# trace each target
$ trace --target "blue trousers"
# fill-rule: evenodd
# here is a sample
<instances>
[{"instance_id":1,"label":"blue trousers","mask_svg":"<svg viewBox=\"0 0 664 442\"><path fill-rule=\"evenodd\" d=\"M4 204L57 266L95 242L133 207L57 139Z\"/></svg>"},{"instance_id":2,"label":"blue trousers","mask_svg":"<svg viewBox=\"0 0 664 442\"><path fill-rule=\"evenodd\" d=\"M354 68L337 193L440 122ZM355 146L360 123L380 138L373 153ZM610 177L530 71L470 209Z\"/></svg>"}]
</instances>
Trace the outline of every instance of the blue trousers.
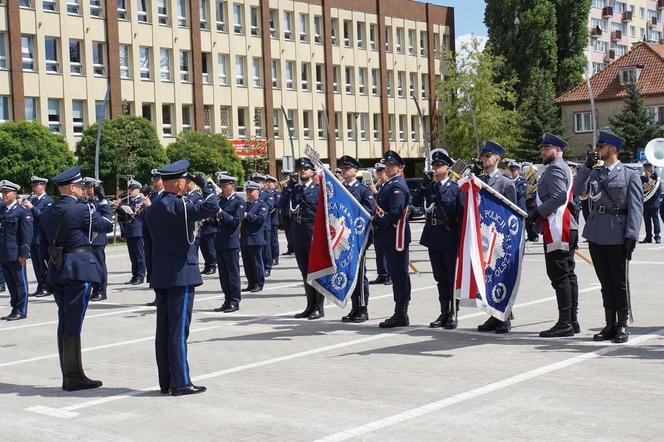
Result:
<instances>
[{"instance_id":1,"label":"blue trousers","mask_svg":"<svg viewBox=\"0 0 664 442\"><path fill-rule=\"evenodd\" d=\"M240 249L217 249L216 252L218 271L221 287L224 294L224 304L231 306L238 306L241 300L241 287L239 257Z\"/></svg>"},{"instance_id":2,"label":"blue trousers","mask_svg":"<svg viewBox=\"0 0 664 442\"><path fill-rule=\"evenodd\" d=\"M374 245L376 257L376 261L377 271L378 276L389 277L390 275L387 266L384 250L381 246Z\"/></svg>"},{"instance_id":3,"label":"blue trousers","mask_svg":"<svg viewBox=\"0 0 664 442\"><path fill-rule=\"evenodd\" d=\"M272 223L271 244L271 256L272 260L278 260L280 255L279 240L278 234L279 228L279 223Z\"/></svg>"},{"instance_id":4,"label":"blue trousers","mask_svg":"<svg viewBox=\"0 0 664 442\"><path fill-rule=\"evenodd\" d=\"M217 262L216 251L214 245L215 234L209 234L203 235L200 239L200 249L204 259L205 264L205 268L216 268Z\"/></svg>"},{"instance_id":5,"label":"blue trousers","mask_svg":"<svg viewBox=\"0 0 664 442\"><path fill-rule=\"evenodd\" d=\"M449 302L453 299L457 253L457 248L449 248L451 249L437 250L428 249L428 252L432 269L433 276L437 283L438 297L441 306Z\"/></svg>"},{"instance_id":6,"label":"blue trousers","mask_svg":"<svg viewBox=\"0 0 664 442\"><path fill-rule=\"evenodd\" d=\"M392 283L395 304L404 304L409 302L411 297L411 283L408 268L409 248L407 244L403 251L399 252L393 247L386 247L384 250L387 263L387 268L392 280L393 284Z\"/></svg>"},{"instance_id":7,"label":"blue trousers","mask_svg":"<svg viewBox=\"0 0 664 442\"><path fill-rule=\"evenodd\" d=\"M646 239L651 240L653 239L653 226L654 228L654 239L660 239L660 228L659 211L660 209L656 208L652 208L644 207L643 211L643 215L645 224L646 235Z\"/></svg>"},{"instance_id":8,"label":"blue trousers","mask_svg":"<svg viewBox=\"0 0 664 442\"><path fill-rule=\"evenodd\" d=\"M48 290L49 288L47 281L47 257L43 256L40 252L40 248L39 244L35 244L33 243L30 248L30 252L32 264L35 275L37 282L37 291Z\"/></svg>"},{"instance_id":9,"label":"blue trousers","mask_svg":"<svg viewBox=\"0 0 664 442\"><path fill-rule=\"evenodd\" d=\"M74 337L81 335L84 318L88 305L92 289L92 283L88 282L69 280L52 284L53 295L58 308L58 327L57 332L58 336Z\"/></svg>"},{"instance_id":10,"label":"blue trousers","mask_svg":"<svg viewBox=\"0 0 664 442\"><path fill-rule=\"evenodd\" d=\"M160 388L179 387L191 385L187 355L187 342L194 300L195 286L186 286L184 287L174 287L167 289L155 289L157 313L156 322L155 351L158 370Z\"/></svg>"},{"instance_id":11,"label":"blue trousers","mask_svg":"<svg viewBox=\"0 0 664 442\"><path fill-rule=\"evenodd\" d=\"M265 245L266 244L263 248L262 253L263 265L265 271L271 271L272 265L272 249L271 245L272 241L272 230L270 226L264 230Z\"/></svg>"},{"instance_id":12,"label":"blue trousers","mask_svg":"<svg viewBox=\"0 0 664 442\"><path fill-rule=\"evenodd\" d=\"M145 259L144 242L142 236L137 238L131 238L127 239L127 245L131 263L132 277L139 279L143 279L145 276Z\"/></svg>"},{"instance_id":13,"label":"blue trousers","mask_svg":"<svg viewBox=\"0 0 664 442\"><path fill-rule=\"evenodd\" d=\"M106 262L105 251L105 245L96 245L92 246L93 252L98 262L99 272L101 279L100 283L95 283L94 286L93 294L106 294L107 290L107 282L108 274Z\"/></svg>"},{"instance_id":14,"label":"blue trousers","mask_svg":"<svg viewBox=\"0 0 664 442\"><path fill-rule=\"evenodd\" d=\"M265 280L263 257L263 250L264 246L241 246L242 256L242 260L246 277L248 282L248 287L252 288L259 287L263 287Z\"/></svg>"},{"instance_id":15,"label":"blue trousers","mask_svg":"<svg viewBox=\"0 0 664 442\"><path fill-rule=\"evenodd\" d=\"M286 238L287 244L287 252L293 252L291 229L292 220L291 220L290 216L286 216L284 217L283 218L283 226Z\"/></svg>"},{"instance_id":16,"label":"blue trousers","mask_svg":"<svg viewBox=\"0 0 664 442\"><path fill-rule=\"evenodd\" d=\"M8 261L1 264L2 271L8 289L10 293L10 298L11 314L18 313L24 316L27 316L28 296L28 283L27 279L26 266L22 266L16 261Z\"/></svg>"},{"instance_id":17,"label":"blue trousers","mask_svg":"<svg viewBox=\"0 0 664 442\"><path fill-rule=\"evenodd\" d=\"M369 281L366 275L366 259L364 253L360 260L360 264L358 276L358 280L355 287L353 292L351 295L351 299L353 299L361 305L366 307L368 305L369 295Z\"/></svg>"},{"instance_id":18,"label":"blue trousers","mask_svg":"<svg viewBox=\"0 0 664 442\"><path fill-rule=\"evenodd\" d=\"M6 286L5 280L4 278L4 274L0 268L0 287L5 288Z\"/></svg>"}]
</instances>

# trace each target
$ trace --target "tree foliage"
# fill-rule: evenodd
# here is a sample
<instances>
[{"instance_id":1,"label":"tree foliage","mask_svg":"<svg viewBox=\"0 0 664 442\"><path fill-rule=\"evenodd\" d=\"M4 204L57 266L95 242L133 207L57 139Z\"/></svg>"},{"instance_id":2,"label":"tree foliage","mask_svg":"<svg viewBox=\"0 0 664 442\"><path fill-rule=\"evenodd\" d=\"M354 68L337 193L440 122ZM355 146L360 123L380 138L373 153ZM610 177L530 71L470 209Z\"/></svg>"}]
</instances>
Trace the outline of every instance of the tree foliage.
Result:
<instances>
[{"instance_id":1,"label":"tree foliage","mask_svg":"<svg viewBox=\"0 0 664 442\"><path fill-rule=\"evenodd\" d=\"M509 151L518 144L521 136L515 95L513 87L514 80L498 79L498 70L504 62L504 58L494 56L490 49L480 50L480 43L476 38L471 43L460 49L466 53L456 61L448 53L444 58L443 74L446 80L438 85L438 95L441 102L439 113L442 119L439 129L439 138L452 156L466 160L477 156L477 140L491 139L501 144ZM477 134L474 129L473 114L476 120Z\"/></svg>"},{"instance_id":2,"label":"tree foliage","mask_svg":"<svg viewBox=\"0 0 664 442\"><path fill-rule=\"evenodd\" d=\"M23 190L29 189L31 176L35 175L46 178L50 178L75 164L75 158L64 138L60 135L51 133L48 128L36 122L22 121L0 124L0 171L2 171L0 178L9 180L22 186Z\"/></svg>"},{"instance_id":3,"label":"tree foliage","mask_svg":"<svg viewBox=\"0 0 664 442\"><path fill-rule=\"evenodd\" d=\"M99 166L100 178L105 184L105 188L109 190L115 188L116 176L132 175L140 182L145 184L150 181L152 169L164 166L168 161L165 149L161 147L157 134L151 122L144 118L135 116L120 116L110 120L105 120L102 131ZM77 142L76 153L85 175L94 176L96 138L97 134L97 122L85 128L81 141Z\"/></svg>"},{"instance_id":4,"label":"tree foliage","mask_svg":"<svg viewBox=\"0 0 664 442\"><path fill-rule=\"evenodd\" d=\"M646 106L636 84L632 83L627 88L628 95L625 101L624 106L620 113L609 119L609 126L615 133L626 140L625 146L621 152L621 156L624 161L633 162L636 158L636 153L639 149L643 149L650 140L660 137L664 137L664 131L653 120L652 116Z\"/></svg>"},{"instance_id":5,"label":"tree foliage","mask_svg":"<svg viewBox=\"0 0 664 442\"><path fill-rule=\"evenodd\" d=\"M169 145L166 150L169 160L174 161L185 159L189 160L191 164L190 169L195 172L201 172L213 176L216 172L223 171L227 171L232 175L238 177L241 183L243 180L243 171L242 162L235 152L233 147L226 137L220 134L210 134L201 132L187 131L180 134L175 142Z\"/></svg>"},{"instance_id":6,"label":"tree foliage","mask_svg":"<svg viewBox=\"0 0 664 442\"><path fill-rule=\"evenodd\" d=\"M555 0L557 23L557 54L558 64L555 78L556 92L557 97L564 94L583 81L583 72L587 64L586 56L584 52L587 47L589 35L588 24L588 17L591 5L591 0Z\"/></svg>"}]
</instances>

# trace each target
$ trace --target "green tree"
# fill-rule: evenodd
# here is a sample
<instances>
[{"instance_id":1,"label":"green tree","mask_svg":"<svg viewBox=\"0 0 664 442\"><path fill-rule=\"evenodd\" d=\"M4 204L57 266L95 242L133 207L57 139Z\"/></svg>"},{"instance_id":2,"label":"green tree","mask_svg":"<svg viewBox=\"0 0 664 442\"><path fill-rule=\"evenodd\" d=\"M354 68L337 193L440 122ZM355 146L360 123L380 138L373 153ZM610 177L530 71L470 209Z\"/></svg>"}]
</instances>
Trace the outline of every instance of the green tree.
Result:
<instances>
[{"instance_id":1,"label":"green tree","mask_svg":"<svg viewBox=\"0 0 664 442\"><path fill-rule=\"evenodd\" d=\"M622 149L621 154L622 161L634 162L636 158L636 153L639 149L643 149L650 140L664 136L664 130L660 129L653 120L652 116L646 106L636 84L633 83L626 87L628 95L625 101L624 106L620 113L609 119L609 126L615 133L626 140L625 148Z\"/></svg>"},{"instance_id":2,"label":"green tree","mask_svg":"<svg viewBox=\"0 0 664 442\"><path fill-rule=\"evenodd\" d=\"M498 70L504 62L504 58L494 56L490 49L480 50L480 44L476 38L471 43L461 48L465 55L456 61L448 54L444 55L443 75L446 80L439 84L437 94L442 103L438 111L442 121L439 127L439 139L452 156L467 160L477 155L477 140L492 139L504 146L509 151L518 144L521 137L518 113L516 109L516 96L513 88L514 80L498 80ZM477 134L474 128L473 115L476 119Z\"/></svg>"},{"instance_id":3,"label":"green tree","mask_svg":"<svg viewBox=\"0 0 664 442\"><path fill-rule=\"evenodd\" d=\"M29 190L30 178L34 175L49 178L74 165L76 160L65 140L61 135L51 133L47 127L35 122L21 121L0 124L0 163L1 179L7 179L21 185L24 191Z\"/></svg>"},{"instance_id":4,"label":"green tree","mask_svg":"<svg viewBox=\"0 0 664 442\"><path fill-rule=\"evenodd\" d=\"M213 176L216 172L223 171L227 171L238 178L242 182L243 174L242 162L235 152L232 145L224 135L190 131L185 131L178 136L176 141L168 146L166 150L168 157L170 161L176 161L182 159L186 159L190 161L191 165L190 170L197 172L201 172Z\"/></svg>"},{"instance_id":5,"label":"green tree","mask_svg":"<svg viewBox=\"0 0 664 442\"><path fill-rule=\"evenodd\" d=\"M583 81L583 73L587 63L587 59L584 52L587 47L589 35L588 20L591 4L591 0L555 0L557 24L557 54L558 64L555 78L556 92L557 97L564 94Z\"/></svg>"},{"instance_id":6,"label":"green tree","mask_svg":"<svg viewBox=\"0 0 664 442\"><path fill-rule=\"evenodd\" d=\"M161 146L155 130L151 122L144 118L135 116L120 116L110 120L106 120L103 125L101 138L99 168L100 178L105 184L107 190L114 189L117 176L132 175L140 182L145 184L149 182L152 169L164 166L168 161L165 150ZM97 131L97 122L85 128L81 141L77 143L76 152L85 175L93 176L95 163L95 151Z\"/></svg>"}]
</instances>

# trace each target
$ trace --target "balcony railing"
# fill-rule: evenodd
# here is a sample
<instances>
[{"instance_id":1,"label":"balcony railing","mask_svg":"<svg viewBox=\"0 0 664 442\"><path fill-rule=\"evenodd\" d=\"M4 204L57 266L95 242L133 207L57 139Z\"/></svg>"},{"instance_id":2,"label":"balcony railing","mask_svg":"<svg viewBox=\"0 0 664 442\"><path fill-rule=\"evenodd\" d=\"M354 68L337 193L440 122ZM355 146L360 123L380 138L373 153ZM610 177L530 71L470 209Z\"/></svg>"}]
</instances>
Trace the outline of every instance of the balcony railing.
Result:
<instances>
[{"instance_id":1,"label":"balcony railing","mask_svg":"<svg viewBox=\"0 0 664 442\"><path fill-rule=\"evenodd\" d=\"M615 51L613 50L609 50L605 55L604 60L608 62L613 61L615 58Z\"/></svg>"},{"instance_id":2,"label":"balcony railing","mask_svg":"<svg viewBox=\"0 0 664 442\"><path fill-rule=\"evenodd\" d=\"M602 16L605 18L611 18L613 15L613 7L607 6L609 7L604 7L602 10Z\"/></svg>"},{"instance_id":3,"label":"balcony railing","mask_svg":"<svg viewBox=\"0 0 664 442\"><path fill-rule=\"evenodd\" d=\"M652 16L651 18L650 16L649 27L651 28L655 28L658 24L658 19L656 16Z\"/></svg>"},{"instance_id":4,"label":"balcony railing","mask_svg":"<svg viewBox=\"0 0 664 442\"><path fill-rule=\"evenodd\" d=\"M664 0L658 0L657 3L657 8L661 10L664 9Z\"/></svg>"},{"instance_id":5,"label":"balcony railing","mask_svg":"<svg viewBox=\"0 0 664 442\"><path fill-rule=\"evenodd\" d=\"M602 30L599 26L596 27L591 29L591 37L596 38L600 37L601 36L603 31Z\"/></svg>"},{"instance_id":6,"label":"balcony railing","mask_svg":"<svg viewBox=\"0 0 664 442\"><path fill-rule=\"evenodd\" d=\"M622 14L622 21L624 22L628 22L632 21L632 11L624 11Z\"/></svg>"},{"instance_id":7,"label":"balcony railing","mask_svg":"<svg viewBox=\"0 0 664 442\"><path fill-rule=\"evenodd\" d=\"M620 30L616 30L611 33L611 37L612 41L622 40L622 31Z\"/></svg>"}]
</instances>

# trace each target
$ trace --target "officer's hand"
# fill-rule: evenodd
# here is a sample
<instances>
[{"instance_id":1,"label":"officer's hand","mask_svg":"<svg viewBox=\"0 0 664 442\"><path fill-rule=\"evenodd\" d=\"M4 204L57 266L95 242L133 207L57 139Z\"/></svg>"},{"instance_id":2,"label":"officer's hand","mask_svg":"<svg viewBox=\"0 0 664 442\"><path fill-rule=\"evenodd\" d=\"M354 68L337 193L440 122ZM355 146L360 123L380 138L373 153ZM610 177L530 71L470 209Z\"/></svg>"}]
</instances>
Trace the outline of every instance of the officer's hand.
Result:
<instances>
[{"instance_id":1,"label":"officer's hand","mask_svg":"<svg viewBox=\"0 0 664 442\"><path fill-rule=\"evenodd\" d=\"M193 180L196 185L202 190L205 189L207 180L207 176L204 174L199 172L195 175Z\"/></svg>"},{"instance_id":2,"label":"officer's hand","mask_svg":"<svg viewBox=\"0 0 664 442\"><path fill-rule=\"evenodd\" d=\"M18 258L18 262L21 267L25 266L26 262L26 258L22 257L19 256Z\"/></svg>"},{"instance_id":3,"label":"officer's hand","mask_svg":"<svg viewBox=\"0 0 664 442\"><path fill-rule=\"evenodd\" d=\"M150 205L152 204L150 198L146 197L143 201L143 205L146 207L152 206Z\"/></svg>"},{"instance_id":4,"label":"officer's hand","mask_svg":"<svg viewBox=\"0 0 664 442\"><path fill-rule=\"evenodd\" d=\"M539 213L536 208L532 208L528 210L528 215L526 219L528 221L535 221L540 216Z\"/></svg>"},{"instance_id":5,"label":"officer's hand","mask_svg":"<svg viewBox=\"0 0 664 442\"><path fill-rule=\"evenodd\" d=\"M597 155L594 151L589 151L591 152L588 152L585 164L588 168L592 169L595 164L596 164L598 160L598 156Z\"/></svg>"},{"instance_id":6,"label":"officer's hand","mask_svg":"<svg viewBox=\"0 0 664 442\"><path fill-rule=\"evenodd\" d=\"M30 210L33 208L33 205L29 200L25 199L21 201L21 204L25 209Z\"/></svg>"},{"instance_id":7,"label":"officer's hand","mask_svg":"<svg viewBox=\"0 0 664 442\"><path fill-rule=\"evenodd\" d=\"M432 172L425 172L423 176L422 185L421 183L422 188L428 188L429 186L433 180L433 176Z\"/></svg>"},{"instance_id":8,"label":"officer's hand","mask_svg":"<svg viewBox=\"0 0 664 442\"><path fill-rule=\"evenodd\" d=\"M94 187L94 194L101 200L105 199L106 197L105 192L102 185L98 185Z\"/></svg>"},{"instance_id":9,"label":"officer's hand","mask_svg":"<svg viewBox=\"0 0 664 442\"><path fill-rule=\"evenodd\" d=\"M626 258L627 260L631 260L632 258L632 254L635 248L636 244L636 240L632 239L625 239L624 244L624 246L626 254Z\"/></svg>"}]
</instances>

